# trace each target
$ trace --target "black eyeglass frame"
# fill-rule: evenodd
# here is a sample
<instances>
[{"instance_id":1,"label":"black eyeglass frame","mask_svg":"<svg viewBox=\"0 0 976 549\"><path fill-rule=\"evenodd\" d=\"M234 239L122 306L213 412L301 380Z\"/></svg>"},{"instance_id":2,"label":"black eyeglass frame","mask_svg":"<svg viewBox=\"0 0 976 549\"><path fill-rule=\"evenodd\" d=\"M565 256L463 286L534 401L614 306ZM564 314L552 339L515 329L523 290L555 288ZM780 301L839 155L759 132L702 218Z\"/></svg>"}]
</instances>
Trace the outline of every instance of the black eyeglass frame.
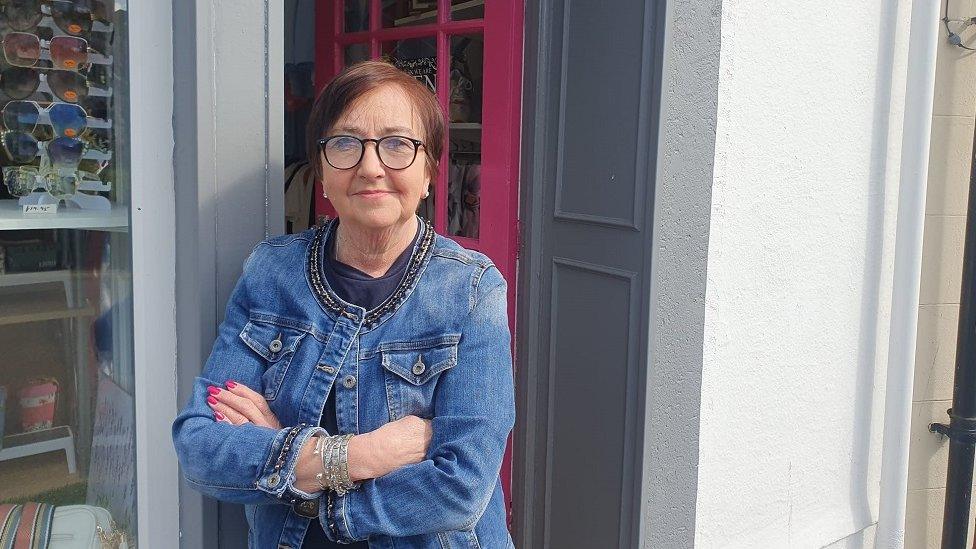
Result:
<instances>
[{"instance_id":1,"label":"black eyeglass frame","mask_svg":"<svg viewBox=\"0 0 976 549\"><path fill-rule=\"evenodd\" d=\"M367 141L375 143L378 159L386 168L397 171L403 170L409 168L416 161L416 157L420 147L426 145L421 141L410 137L399 135L391 135L382 137L378 139L368 138L359 138L355 136L342 134L319 138L317 142L320 150L329 165L338 170L347 170L352 169L360 164L365 153ZM336 166L328 159L328 155L325 150L326 144L330 141L338 138L350 138L359 141L361 145L360 155L356 162L347 168L341 168ZM395 168L391 167L383 160L382 156L379 152L379 146L381 141L392 138L404 139L414 144L414 150L412 159L407 165L401 168Z\"/></svg>"}]
</instances>

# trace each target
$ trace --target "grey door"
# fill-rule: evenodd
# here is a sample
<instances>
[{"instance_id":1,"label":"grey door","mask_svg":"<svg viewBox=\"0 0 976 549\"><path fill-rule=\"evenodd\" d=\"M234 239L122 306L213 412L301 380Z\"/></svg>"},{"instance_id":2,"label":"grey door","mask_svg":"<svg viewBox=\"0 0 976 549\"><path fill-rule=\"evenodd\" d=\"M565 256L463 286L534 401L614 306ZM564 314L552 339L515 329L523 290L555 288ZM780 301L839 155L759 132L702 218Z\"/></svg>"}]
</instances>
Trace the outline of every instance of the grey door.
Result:
<instances>
[{"instance_id":1,"label":"grey door","mask_svg":"<svg viewBox=\"0 0 976 549\"><path fill-rule=\"evenodd\" d=\"M647 1L606 2L541 0L529 3L526 15L526 63L523 126L523 210L528 213L522 262L519 325L519 389L520 433L516 443L515 520L519 546L563 548L636 547L639 513L649 283L656 115L659 92L659 35L656 28L663 2Z\"/></svg>"}]
</instances>

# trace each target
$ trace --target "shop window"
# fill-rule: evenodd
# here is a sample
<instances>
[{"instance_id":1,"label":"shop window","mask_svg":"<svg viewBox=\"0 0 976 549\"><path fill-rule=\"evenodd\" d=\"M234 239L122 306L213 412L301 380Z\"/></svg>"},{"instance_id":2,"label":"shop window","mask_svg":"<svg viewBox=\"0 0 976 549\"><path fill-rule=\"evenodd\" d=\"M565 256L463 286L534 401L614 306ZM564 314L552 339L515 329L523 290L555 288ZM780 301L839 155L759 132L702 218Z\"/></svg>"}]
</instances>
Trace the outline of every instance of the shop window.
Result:
<instances>
[{"instance_id":1,"label":"shop window","mask_svg":"<svg viewBox=\"0 0 976 549\"><path fill-rule=\"evenodd\" d=\"M0 157L3 183L0 188L0 385L0 504L36 502L53 506L52 536L100 537L104 547L136 546L136 521L134 389L132 342L132 285L128 116L127 17L124 1L100 0L21 1L0 3L0 34L3 38L0 107L3 129ZM78 530L80 514L91 518L90 530Z\"/></svg>"}]
</instances>

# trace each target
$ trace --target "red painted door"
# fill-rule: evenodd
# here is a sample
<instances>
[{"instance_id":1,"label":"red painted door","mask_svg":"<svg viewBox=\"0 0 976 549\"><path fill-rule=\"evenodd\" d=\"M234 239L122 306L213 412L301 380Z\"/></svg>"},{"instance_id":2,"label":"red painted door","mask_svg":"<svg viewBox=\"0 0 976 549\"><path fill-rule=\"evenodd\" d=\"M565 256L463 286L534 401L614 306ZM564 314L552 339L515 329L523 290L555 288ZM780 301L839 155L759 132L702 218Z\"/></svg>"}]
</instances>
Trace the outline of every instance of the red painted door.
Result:
<instances>
[{"instance_id":1,"label":"red painted door","mask_svg":"<svg viewBox=\"0 0 976 549\"><path fill-rule=\"evenodd\" d=\"M431 196L421 204L420 213L432 221L436 231L489 256L509 282L509 321L514 335L518 219L518 164L519 154L523 8L522 2L471 0L320 0L316 6L316 89L320 91L335 74L345 66L369 58L383 58L415 76L435 92L450 121L437 181ZM507 505L511 512L511 438L501 470ZM320 215L336 214L317 186L315 211Z\"/></svg>"}]
</instances>

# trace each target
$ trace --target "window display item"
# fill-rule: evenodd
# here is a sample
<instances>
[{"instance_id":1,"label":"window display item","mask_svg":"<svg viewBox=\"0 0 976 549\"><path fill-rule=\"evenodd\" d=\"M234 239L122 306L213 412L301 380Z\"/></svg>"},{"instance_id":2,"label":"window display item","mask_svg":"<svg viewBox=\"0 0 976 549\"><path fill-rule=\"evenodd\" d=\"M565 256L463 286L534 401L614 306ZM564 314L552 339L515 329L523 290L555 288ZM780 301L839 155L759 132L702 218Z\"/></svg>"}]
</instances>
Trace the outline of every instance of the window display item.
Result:
<instances>
[{"instance_id":1,"label":"window display item","mask_svg":"<svg viewBox=\"0 0 976 549\"><path fill-rule=\"evenodd\" d=\"M38 168L34 166L12 166L3 168L3 177L4 183L11 195L18 198L30 195L35 190L38 188Z\"/></svg>"},{"instance_id":2,"label":"window display item","mask_svg":"<svg viewBox=\"0 0 976 549\"><path fill-rule=\"evenodd\" d=\"M71 36L56 36L49 40L43 40L35 34L20 32L9 32L3 38L4 57L11 65L23 67L33 67L42 57L41 51L47 49L55 69L70 70L77 70L88 61L88 55L89 49L87 39Z\"/></svg>"},{"instance_id":3,"label":"window display item","mask_svg":"<svg viewBox=\"0 0 976 549\"><path fill-rule=\"evenodd\" d=\"M8 504L0 505L0 548L75 549L128 549L128 544L123 532L117 530L109 512L105 508L88 505L74 505L56 506L39 502L31 502L20 505Z\"/></svg>"},{"instance_id":4,"label":"window display item","mask_svg":"<svg viewBox=\"0 0 976 549\"><path fill-rule=\"evenodd\" d=\"M87 111L77 104L56 102L44 107L33 101L16 100L8 103L2 108L2 118L5 127L9 130L32 133L42 119L42 114L46 115L47 120L53 127L56 135L73 138L78 136L87 128Z\"/></svg>"},{"instance_id":5,"label":"window display item","mask_svg":"<svg viewBox=\"0 0 976 549\"><path fill-rule=\"evenodd\" d=\"M91 87L87 78L78 72L68 71L51 71L46 76L47 83L55 96L64 101L74 103L83 99L89 95Z\"/></svg>"},{"instance_id":6,"label":"window display item","mask_svg":"<svg viewBox=\"0 0 976 549\"><path fill-rule=\"evenodd\" d=\"M18 392L20 407L21 425L24 432L30 432L53 428L56 404L59 388L57 380L53 378L42 378L31 381Z\"/></svg>"},{"instance_id":7,"label":"window display item","mask_svg":"<svg viewBox=\"0 0 976 549\"><path fill-rule=\"evenodd\" d=\"M40 81L39 73L31 68L21 67L10 67L0 72L0 85L6 95L12 99L24 99L30 96L38 89Z\"/></svg>"},{"instance_id":8,"label":"window display item","mask_svg":"<svg viewBox=\"0 0 976 549\"><path fill-rule=\"evenodd\" d=\"M5 131L2 135L2 142L4 150L12 161L17 164L25 164L33 162L37 157L39 150L39 145L37 139L29 133L13 131Z\"/></svg>"},{"instance_id":9,"label":"window display item","mask_svg":"<svg viewBox=\"0 0 976 549\"><path fill-rule=\"evenodd\" d=\"M84 99L94 92L88 77L78 72L72 71L50 70L45 74L37 67L20 67L14 66L3 70L0 74L0 86L5 94L10 98L16 100L26 99L39 90L42 82L47 85L47 89L42 91L52 94L62 101L76 103ZM107 91L95 89L103 96L107 95Z\"/></svg>"},{"instance_id":10,"label":"window display item","mask_svg":"<svg viewBox=\"0 0 976 549\"><path fill-rule=\"evenodd\" d=\"M24 31L34 29L39 24L43 17L40 7L40 0L6 0L3 4L3 19L9 27L18 31Z\"/></svg>"},{"instance_id":11,"label":"window display item","mask_svg":"<svg viewBox=\"0 0 976 549\"><path fill-rule=\"evenodd\" d=\"M49 504L36 502L32 502L21 505L5 504L0 506L0 517L3 521L0 525L0 547L19 549L39 549L48 547L47 543L51 536L51 528L55 507Z\"/></svg>"},{"instance_id":12,"label":"window display item","mask_svg":"<svg viewBox=\"0 0 976 549\"><path fill-rule=\"evenodd\" d=\"M9 273L42 271L55 269L58 267L57 248L55 244L37 239L33 239L15 243L8 242L4 246L4 269Z\"/></svg>"},{"instance_id":13,"label":"window display item","mask_svg":"<svg viewBox=\"0 0 976 549\"><path fill-rule=\"evenodd\" d=\"M85 151L85 144L81 140L69 137L59 137L47 143L45 148L49 159L52 166L57 169L69 169L73 170L77 168Z\"/></svg>"},{"instance_id":14,"label":"window display item","mask_svg":"<svg viewBox=\"0 0 976 549\"><path fill-rule=\"evenodd\" d=\"M48 193L56 199L66 199L74 196L79 189L81 181L77 174L72 172L66 173L61 173L60 170L53 170L43 174L43 183Z\"/></svg>"},{"instance_id":15,"label":"window display item","mask_svg":"<svg viewBox=\"0 0 976 549\"><path fill-rule=\"evenodd\" d=\"M52 17L56 25L67 34L76 36L89 33L92 27L92 7L90 2L86 0L51 0L47 3Z\"/></svg>"}]
</instances>

